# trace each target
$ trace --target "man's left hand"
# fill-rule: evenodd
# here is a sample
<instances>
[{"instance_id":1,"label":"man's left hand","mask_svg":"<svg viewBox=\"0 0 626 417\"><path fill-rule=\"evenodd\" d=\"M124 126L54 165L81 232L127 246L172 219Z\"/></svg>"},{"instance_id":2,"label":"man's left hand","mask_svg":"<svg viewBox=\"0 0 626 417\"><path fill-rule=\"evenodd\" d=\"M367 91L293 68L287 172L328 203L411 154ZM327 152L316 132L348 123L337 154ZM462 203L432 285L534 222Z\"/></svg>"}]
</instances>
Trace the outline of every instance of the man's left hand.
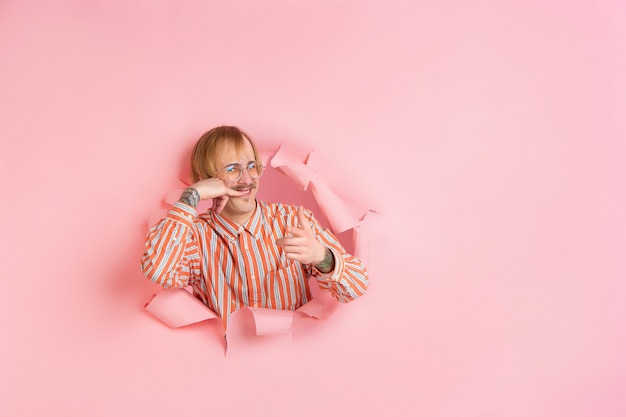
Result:
<instances>
[{"instance_id":1,"label":"man's left hand","mask_svg":"<svg viewBox=\"0 0 626 417\"><path fill-rule=\"evenodd\" d=\"M326 250L325 246L318 241L314 234L309 221L304 214L302 206L299 206L297 214L298 218L298 227L287 227L287 236L277 239L277 244L283 246L287 258L297 261L303 264L309 264L316 265L324 260Z\"/></svg>"}]
</instances>

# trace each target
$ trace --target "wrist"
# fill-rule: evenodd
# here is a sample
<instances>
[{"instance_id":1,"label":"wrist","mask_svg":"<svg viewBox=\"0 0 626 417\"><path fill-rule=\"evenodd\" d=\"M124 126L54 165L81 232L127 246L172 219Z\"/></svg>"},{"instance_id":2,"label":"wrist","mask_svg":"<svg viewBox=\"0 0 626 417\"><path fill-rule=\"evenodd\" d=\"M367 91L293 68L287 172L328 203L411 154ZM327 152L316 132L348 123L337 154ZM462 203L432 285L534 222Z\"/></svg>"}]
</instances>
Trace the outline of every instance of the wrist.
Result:
<instances>
[{"instance_id":1,"label":"wrist","mask_svg":"<svg viewBox=\"0 0 626 417\"><path fill-rule=\"evenodd\" d=\"M180 197L179 202L183 203L194 208L196 208L200 200L200 195L197 189L191 187L187 187L183 192Z\"/></svg>"},{"instance_id":2,"label":"wrist","mask_svg":"<svg viewBox=\"0 0 626 417\"><path fill-rule=\"evenodd\" d=\"M329 248L325 247L324 250L324 257L322 261L315 264L315 268L319 271L323 273L329 273L333 271L335 266L335 261L332 252Z\"/></svg>"}]
</instances>

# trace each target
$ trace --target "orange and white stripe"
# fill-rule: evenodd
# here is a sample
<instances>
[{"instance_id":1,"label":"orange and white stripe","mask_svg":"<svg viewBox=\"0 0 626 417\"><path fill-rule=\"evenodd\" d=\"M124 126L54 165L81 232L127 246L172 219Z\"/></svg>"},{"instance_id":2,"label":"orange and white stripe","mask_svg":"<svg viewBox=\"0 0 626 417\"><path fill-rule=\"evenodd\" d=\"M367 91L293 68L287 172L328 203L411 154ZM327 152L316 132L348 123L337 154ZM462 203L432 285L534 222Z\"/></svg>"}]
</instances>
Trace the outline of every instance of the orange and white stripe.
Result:
<instances>
[{"instance_id":1,"label":"orange and white stripe","mask_svg":"<svg viewBox=\"0 0 626 417\"><path fill-rule=\"evenodd\" d=\"M320 287L329 290L334 297L341 302L348 302L363 294L368 284L366 268L359 259L347 253L334 235L319 224L310 211L305 212L311 220L313 230L319 240L332 251L335 259L335 270L328 274L321 273L315 268L286 258L281 247L275 241L284 236L287 227L298 227L297 206L259 201L253 215L246 225L241 227L210 210L198 216L195 209L179 202L174 203L167 216L149 230L145 243L145 252L141 260L143 271L147 278L164 287L180 287L191 286L195 295L199 298L221 317L226 328L231 313L237 309L248 306L290 310L296 309L310 300L311 296L307 281L308 277L316 277Z\"/></svg>"}]
</instances>

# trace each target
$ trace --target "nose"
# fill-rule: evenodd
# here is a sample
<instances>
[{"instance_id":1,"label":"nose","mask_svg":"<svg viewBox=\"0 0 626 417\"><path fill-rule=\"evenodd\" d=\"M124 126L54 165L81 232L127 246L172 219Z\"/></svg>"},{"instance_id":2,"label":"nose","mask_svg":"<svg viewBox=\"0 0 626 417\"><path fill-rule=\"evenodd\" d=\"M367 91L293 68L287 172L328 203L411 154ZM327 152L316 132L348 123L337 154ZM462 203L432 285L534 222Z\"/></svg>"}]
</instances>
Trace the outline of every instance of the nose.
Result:
<instances>
[{"instance_id":1,"label":"nose","mask_svg":"<svg viewBox=\"0 0 626 417\"><path fill-rule=\"evenodd\" d=\"M241 183L246 184L250 184L254 182L254 181L251 177L247 168L243 168L242 170L241 177L240 177L238 182Z\"/></svg>"}]
</instances>

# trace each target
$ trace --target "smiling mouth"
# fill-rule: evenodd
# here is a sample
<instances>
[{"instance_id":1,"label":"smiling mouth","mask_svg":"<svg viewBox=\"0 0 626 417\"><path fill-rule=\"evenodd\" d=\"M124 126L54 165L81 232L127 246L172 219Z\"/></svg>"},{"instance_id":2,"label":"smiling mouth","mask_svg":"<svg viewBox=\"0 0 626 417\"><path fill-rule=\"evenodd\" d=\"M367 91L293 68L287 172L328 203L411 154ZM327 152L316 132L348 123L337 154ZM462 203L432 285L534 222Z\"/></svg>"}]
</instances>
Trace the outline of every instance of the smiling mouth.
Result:
<instances>
[{"instance_id":1,"label":"smiling mouth","mask_svg":"<svg viewBox=\"0 0 626 417\"><path fill-rule=\"evenodd\" d=\"M244 192L245 194L238 197L245 197L250 195L253 189L255 189L255 187L245 187L243 188L237 188L236 191Z\"/></svg>"}]
</instances>

